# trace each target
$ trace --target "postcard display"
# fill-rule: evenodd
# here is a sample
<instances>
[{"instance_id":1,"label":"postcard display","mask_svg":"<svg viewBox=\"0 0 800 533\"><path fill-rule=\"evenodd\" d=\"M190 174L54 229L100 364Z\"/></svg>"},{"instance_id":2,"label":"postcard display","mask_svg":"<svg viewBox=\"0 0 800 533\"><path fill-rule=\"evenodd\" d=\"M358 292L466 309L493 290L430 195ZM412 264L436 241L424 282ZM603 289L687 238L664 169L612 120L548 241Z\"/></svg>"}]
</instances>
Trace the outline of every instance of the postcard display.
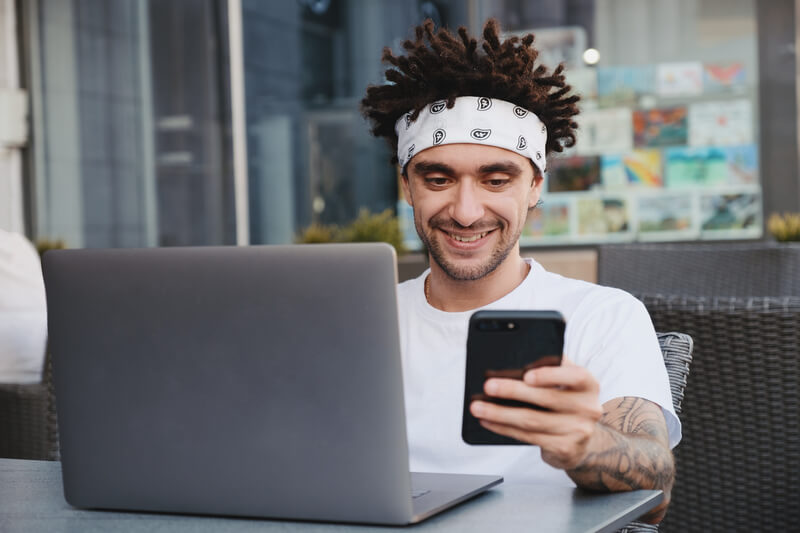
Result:
<instances>
[{"instance_id":1,"label":"postcard display","mask_svg":"<svg viewBox=\"0 0 800 533\"><path fill-rule=\"evenodd\" d=\"M762 234L762 221L754 96L747 84L742 63L712 64L686 62L633 67L614 67L574 70L568 80L582 97L577 146L549 159L541 206L530 214L521 241L523 245L597 243L601 242L757 238Z\"/></svg>"}]
</instances>

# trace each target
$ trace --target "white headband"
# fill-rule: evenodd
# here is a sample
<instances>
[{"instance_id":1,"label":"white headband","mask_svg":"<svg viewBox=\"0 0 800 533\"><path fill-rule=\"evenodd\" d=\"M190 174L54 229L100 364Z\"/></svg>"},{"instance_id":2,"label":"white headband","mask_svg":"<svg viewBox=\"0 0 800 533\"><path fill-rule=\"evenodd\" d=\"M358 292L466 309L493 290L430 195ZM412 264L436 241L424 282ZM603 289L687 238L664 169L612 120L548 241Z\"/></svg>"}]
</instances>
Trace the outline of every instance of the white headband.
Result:
<instances>
[{"instance_id":1,"label":"white headband","mask_svg":"<svg viewBox=\"0 0 800 533\"><path fill-rule=\"evenodd\" d=\"M485 97L463 96L455 99L454 108L448 109L444 100L433 102L421 110L417 119L411 120L412 112L407 112L396 122L395 129L398 136L398 158L401 168L416 154L428 148L439 145L460 143L483 144L503 148L527 157L544 173L546 167L545 148L547 137L546 127L534 113L506 101Z\"/></svg>"}]
</instances>

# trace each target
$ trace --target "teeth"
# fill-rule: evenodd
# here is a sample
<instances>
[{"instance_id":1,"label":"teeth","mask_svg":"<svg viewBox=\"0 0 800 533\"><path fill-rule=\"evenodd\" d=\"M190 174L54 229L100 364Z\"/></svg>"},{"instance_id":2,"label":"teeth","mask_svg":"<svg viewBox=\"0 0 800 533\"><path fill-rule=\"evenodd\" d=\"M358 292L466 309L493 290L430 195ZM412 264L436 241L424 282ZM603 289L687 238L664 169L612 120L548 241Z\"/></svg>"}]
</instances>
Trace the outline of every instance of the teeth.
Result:
<instances>
[{"instance_id":1,"label":"teeth","mask_svg":"<svg viewBox=\"0 0 800 533\"><path fill-rule=\"evenodd\" d=\"M488 232L484 232L479 234L468 237L464 237L453 234L449 234L451 238L457 241L466 243L473 242L486 236Z\"/></svg>"}]
</instances>

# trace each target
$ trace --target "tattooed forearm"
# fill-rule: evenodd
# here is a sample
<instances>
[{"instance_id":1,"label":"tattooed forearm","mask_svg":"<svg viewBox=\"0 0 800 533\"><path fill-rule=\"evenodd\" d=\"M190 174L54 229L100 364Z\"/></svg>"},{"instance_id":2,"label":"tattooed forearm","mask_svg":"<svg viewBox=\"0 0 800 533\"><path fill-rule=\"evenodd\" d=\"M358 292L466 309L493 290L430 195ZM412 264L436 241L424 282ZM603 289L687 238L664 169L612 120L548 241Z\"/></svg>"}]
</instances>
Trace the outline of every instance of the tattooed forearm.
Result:
<instances>
[{"instance_id":1,"label":"tattooed forearm","mask_svg":"<svg viewBox=\"0 0 800 533\"><path fill-rule=\"evenodd\" d=\"M662 444L646 436L626 435L601 423L600 430L604 433L602 440L609 445L605 449L590 452L577 468L567 472L580 486L594 490L609 491L618 491L642 489L656 489L667 490L671 487L674 475L674 467L671 452Z\"/></svg>"},{"instance_id":2,"label":"tattooed forearm","mask_svg":"<svg viewBox=\"0 0 800 533\"><path fill-rule=\"evenodd\" d=\"M650 435L666 444L668 440L665 423L660 407L642 398L630 397L625 397L611 401L611 409L608 409L601 420L607 426L625 433L642 435L643 434Z\"/></svg>"},{"instance_id":3,"label":"tattooed forearm","mask_svg":"<svg viewBox=\"0 0 800 533\"><path fill-rule=\"evenodd\" d=\"M674 479L674 461L669 447L666 426L659 406L639 398L623 398L606 405L607 411L598 424L598 435L585 458L577 467L567 472L577 485L591 490L606 491L620 491L640 489L659 489L665 492L665 501L647 518L656 521L662 517L669 502L670 492Z\"/></svg>"}]
</instances>

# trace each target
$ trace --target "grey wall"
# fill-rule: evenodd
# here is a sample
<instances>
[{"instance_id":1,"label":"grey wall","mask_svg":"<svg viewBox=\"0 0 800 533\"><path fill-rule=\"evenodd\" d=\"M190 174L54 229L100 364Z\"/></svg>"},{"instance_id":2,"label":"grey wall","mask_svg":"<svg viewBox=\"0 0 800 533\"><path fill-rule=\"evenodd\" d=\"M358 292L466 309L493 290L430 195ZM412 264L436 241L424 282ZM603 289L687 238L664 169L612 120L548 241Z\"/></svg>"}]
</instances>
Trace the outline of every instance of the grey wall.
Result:
<instances>
[{"instance_id":1,"label":"grey wall","mask_svg":"<svg viewBox=\"0 0 800 533\"><path fill-rule=\"evenodd\" d=\"M759 65L760 63L759 102L761 121L761 169L765 216L775 212L800 211L800 178L798 174L798 119L796 27L797 23L796 0L771 0L767 2L757 2Z\"/></svg>"},{"instance_id":2,"label":"grey wall","mask_svg":"<svg viewBox=\"0 0 800 533\"><path fill-rule=\"evenodd\" d=\"M23 188L21 179L22 149L15 140L3 138L0 142L0 229L21 233L25 233L23 210ZM0 3L0 74L0 91L16 92L19 88L20 72L18 61L18 28L14 2ZM11 118L0 117L0 121L14 120L17 127L24 126L25 105L16 105L10 110Z\"/></svg>"}]
</instances>

